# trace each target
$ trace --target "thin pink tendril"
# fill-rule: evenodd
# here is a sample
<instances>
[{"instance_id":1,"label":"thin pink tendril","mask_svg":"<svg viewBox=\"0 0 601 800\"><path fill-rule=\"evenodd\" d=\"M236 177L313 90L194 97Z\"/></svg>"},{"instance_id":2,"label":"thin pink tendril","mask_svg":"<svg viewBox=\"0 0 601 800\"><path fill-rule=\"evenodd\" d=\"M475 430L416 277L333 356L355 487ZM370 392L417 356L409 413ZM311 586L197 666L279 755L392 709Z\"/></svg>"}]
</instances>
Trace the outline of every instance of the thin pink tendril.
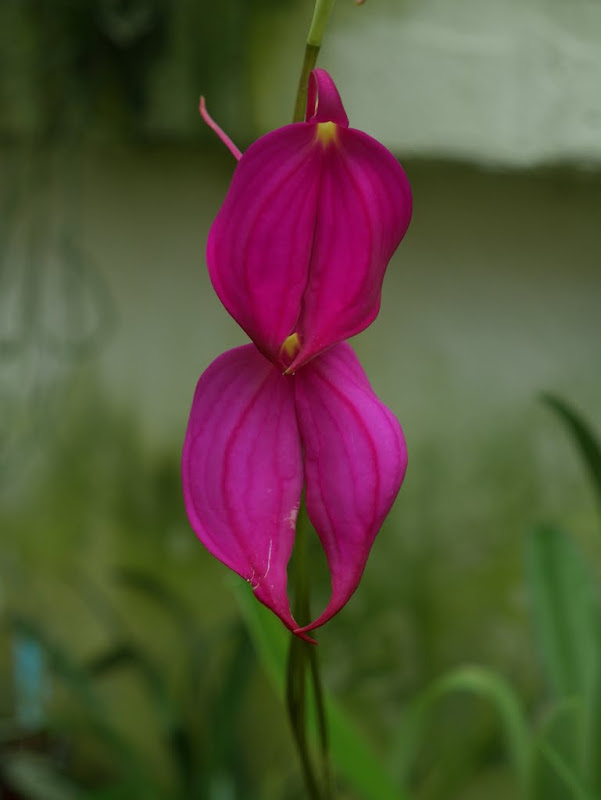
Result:
<instances>
[{"instance_id":1,"label":"thin pink tendril","mask_svg":"<svg viewBox=\"0 0 601 800\"><path fill-rule=\"evenodd\" d=\"M242 152L237 148L233 142L210 116L207 110L204 96L200 97L199 112L204 122L216 133L219 138L226 146L235 158L238 160L242 157Z\"/></svg>"}]
</instances>

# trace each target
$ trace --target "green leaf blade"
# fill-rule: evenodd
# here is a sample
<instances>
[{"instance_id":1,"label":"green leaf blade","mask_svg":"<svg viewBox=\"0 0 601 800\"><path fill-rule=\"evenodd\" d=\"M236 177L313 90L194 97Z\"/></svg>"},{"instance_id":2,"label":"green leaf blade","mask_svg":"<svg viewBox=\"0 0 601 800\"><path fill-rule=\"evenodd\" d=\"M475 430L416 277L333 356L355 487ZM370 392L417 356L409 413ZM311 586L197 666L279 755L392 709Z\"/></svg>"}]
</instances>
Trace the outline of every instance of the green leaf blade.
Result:
<instances>
[{"instance_id":1,"label":"green leaf blade","mask_svg":"<svg viewBox=\"0 0 601 800\"><path fill-rule=\"evenodd\" d=\"M586 421L568 404L560 398L550 393L544 393L542 398L546 405L554 411L562 422L578 447L583 461L587 468L598 503L601 511L601 444Z\"/></svg>"},{"instance_id":2,"label":"green leaf blade","mask_svg":"<svg viewBox=\"0 0 601 800\"><path fill-rule=\"evenodd\" d=\"M599 610L591 576L581 555L567 536L554 527L546 526L534 530L528 541L527 552L527 573L531 594L533 618L542 658L542 663L553 698L559 701L587 697L593 683L599 655Z\"/></svg>"}]
</instances>

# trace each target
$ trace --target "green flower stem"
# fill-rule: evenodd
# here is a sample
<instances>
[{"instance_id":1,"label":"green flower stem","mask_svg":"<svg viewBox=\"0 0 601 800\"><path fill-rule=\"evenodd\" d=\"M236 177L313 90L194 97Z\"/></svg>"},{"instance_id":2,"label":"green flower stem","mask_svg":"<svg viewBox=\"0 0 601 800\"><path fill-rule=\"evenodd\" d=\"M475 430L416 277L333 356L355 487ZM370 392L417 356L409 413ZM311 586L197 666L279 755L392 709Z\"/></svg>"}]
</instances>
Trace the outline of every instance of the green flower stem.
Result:
<instances>
[{"instance_id":1,"label":"green flower stem","mask_svg":"<svg viewBox=\"0 0 601 800\"><path fill-rule=\"evenodd\" d=\"M306 684L307 668L311 662L309 651L315 647L292 634L287 667L287 706L293 733L299 754L303 773L310 800L326 800L320 789L319 782L312 762L307 733L307 699ZM294 611L295 617L301 626L310 620L309 589L307 571L307 564L304 520L300 520L297 526L294 559L295 597Z\"/></svg>"},{"instance_id":2,"label":"green flower stem","mask_svg":"<svg viewBox=\"0 0 601 800\"><path fill-rule=\"evenodd\" d=\"M287 668L287 703L290 720L301 763L305 781L310 800L329 800L333 797L329 750L329 740L323 690L315 646L308 643L293 635L290 646ZM316 0L311 24L307 38L304 58L299 81L293 117L293 122L304 121L309 77L316 64L328 19L332 10L335 0ZM294 559L295 605L294 610L295 618L301 626L310 622L310 602L306 532L309 523L303 506L297 525ZM320 756L321 781L314 767L307 735L307 677L310 681L315 708Z\"/></svg>"},{"instance_id":3,"label":"green flower stem","mask_svg":"<svg viewBox=\"0 0 601 800\"><path fill-rule=\"evenodd\" d=\"M309 76L315 66L320 47L315 45L307 44L306 46L303 64L299 81L293 117L293 122L304 122Z\"/></svg>"},{"instance_id":4,"label":"green flower stem","mask_svg":"<svg viewBox=\"0 0 601 800\"><path fill-rule=\"evenodd\" d=\"M307 38L307 45L313 45L320 48L322 43L328 20L334 5L335 0L316 0L313 17Z\"/></svg>"},{"instance_id":5,"label":"green flower stem","mask_svg":"<svg viewBox=\"0 0 601 800\"><path fill-rule=\"evenodd\" d=\"M315 67L328 20L334 4L335 0L316 0L312 20L306 42L306 48L297 93L294 110L293 122L299 122L304 120L309 74Z\"/></svg>"},{"instance_id":6,"label":"green flower stem","mask_svg":"<svg viewBox=\"0 0 601 800\"><path fill-rule=\"evenodd\" d=\"M330 761L328 728L323 688L320 674L318 655L315 645L306 642L292 635L287 666L287 705L292 728L299 754L309 796L318 800L332 800L332 781ZM294 615L300 625L306 624L311 618L310 609L308 557L306 537L310 524L303 504L298 520L293 565L293 575L295 591ZM318 740L319 766L315 768L307 733L307 725L309 697L313 699ZM311 694L306 690L310 684Z\"/></svg>"},{"instance_id":7,"label":"green flower stem","mask_svg":"<svg viewBox=\"0 0 601 800\"><path fill-rule=\"evenodd\" d=\"M324 800L332 800L332 779L329 748L329 738L323 688L319 668L318 655L315 646L307 645L310 669L310 674L315 704L320 751L323 782L323 794Z\"/></svg>"}]
</instances>

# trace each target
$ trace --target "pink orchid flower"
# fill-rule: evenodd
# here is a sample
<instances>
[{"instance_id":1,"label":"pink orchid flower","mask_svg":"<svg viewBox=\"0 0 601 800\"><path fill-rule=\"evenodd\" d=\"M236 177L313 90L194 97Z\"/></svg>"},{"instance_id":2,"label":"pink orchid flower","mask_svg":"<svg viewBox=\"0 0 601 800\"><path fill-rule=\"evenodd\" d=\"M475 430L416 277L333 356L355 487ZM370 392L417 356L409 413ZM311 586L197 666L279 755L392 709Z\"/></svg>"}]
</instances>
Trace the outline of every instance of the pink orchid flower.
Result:
<instances>
[{"instance_id":1,"label":"pink orchid flower","mask_svg":"<svg viewBox=\"0 0 601 800\"><path fill-rule=\"evenodd\" d=\"M335 343L349 338L367 327L378 314L384 270L410 224L412 206L410 186L402 167L390 152L367 134L351 128L335 85L325 69L315 69L310 78L306 122L289 124L260 138L241 156L224 202L211 229L206 253L211 281L224 306L269 360L292 372Z\"/></svg>"},{"instance_id":2,"label":"pink orchid flower","mask_svg":"<svg viewBox=\"0 0 601 800\"><path fill-rule=\"evenodd\" d=\"M342 340L367 327L378 313L383 276L388 262L406 230L412 212L408 179L392 154L368 135L350 128L335 85L325 70L314 70L310 82L306 122L289 125L260 138L243 156L209 118L201 103L201 113L240 160L225 201L210 232L208 247L209 273L220 299L254 343L225 352L208 367L197 384L183 449L182 469L185 505L193 530L211 553L250 583L257 598L273 611L296 634L308 639L307 632L324 624L345 605L359 584L373 542L396 497L406 471L407 457L402 430L393 413L376 397L352 348ZM296 521L304 485L307 512L322 542L331 575L332 593L326 608L312 623L300 628L292 615L287 594L287 566L293 549Z\"/></svg>"}]
</instances>

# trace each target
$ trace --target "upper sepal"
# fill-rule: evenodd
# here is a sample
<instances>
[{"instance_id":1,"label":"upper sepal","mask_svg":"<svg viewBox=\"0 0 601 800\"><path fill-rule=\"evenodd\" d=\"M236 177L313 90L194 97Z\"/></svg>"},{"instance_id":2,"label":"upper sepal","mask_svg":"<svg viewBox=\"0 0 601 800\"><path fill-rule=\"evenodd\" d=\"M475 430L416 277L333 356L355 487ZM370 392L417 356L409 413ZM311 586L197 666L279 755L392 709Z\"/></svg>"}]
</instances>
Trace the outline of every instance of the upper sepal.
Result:
<instances>
[{"instance_id":1,"label":"upper sepal","mask_svg":"<svg viewBox=\"0 0 601 800\"><path fill-rule=\"evenodd\" d=\"M394 156L378 142L363 132L337 126L333 140L324 146L311 254L297 327L303 346L289 369L295 371L308 361L334 344L350 338L365 329L375 318L379 310L383 280L388 263L406 231L411 218L412 202L409 182L402 168Z\"/></svg>"},{"instance_id":2,"label":"upper sepal","mask_svg":"<svg viewBox=\"0 0 601 800\"><path fill-rule=\"evenodd\" d=\"M259 139L243 155L236 168L227 196L211 229L206 253L212 283L225 307L269 359L282 370L295 371L325 349L365 329L377 315L385 269L409 224L412 206L409 183L403 170L390 151L364 133L351 129L335 86L326 71L315 70L311 78L308 102L308 122L287 125ZM290 358L284 345L294 335L299 347Z\"/></svg>"},{"instance_id":3,"label":"upper sepal","mask_svg":"<svg viewBox=\"0 0 601 800\"><path fill-rule=\"evenodd\" d=\"M216 291L227 310L266 356L278 367L280 350L284 341L291 334L298 319L311 256L319 191L321 153L314 143L314 126L299 123L276 130L259 139L244 153L236 168L225 200L210 231L207 247L207 259L210 277Z\"/></svg>"}]
</instances>

